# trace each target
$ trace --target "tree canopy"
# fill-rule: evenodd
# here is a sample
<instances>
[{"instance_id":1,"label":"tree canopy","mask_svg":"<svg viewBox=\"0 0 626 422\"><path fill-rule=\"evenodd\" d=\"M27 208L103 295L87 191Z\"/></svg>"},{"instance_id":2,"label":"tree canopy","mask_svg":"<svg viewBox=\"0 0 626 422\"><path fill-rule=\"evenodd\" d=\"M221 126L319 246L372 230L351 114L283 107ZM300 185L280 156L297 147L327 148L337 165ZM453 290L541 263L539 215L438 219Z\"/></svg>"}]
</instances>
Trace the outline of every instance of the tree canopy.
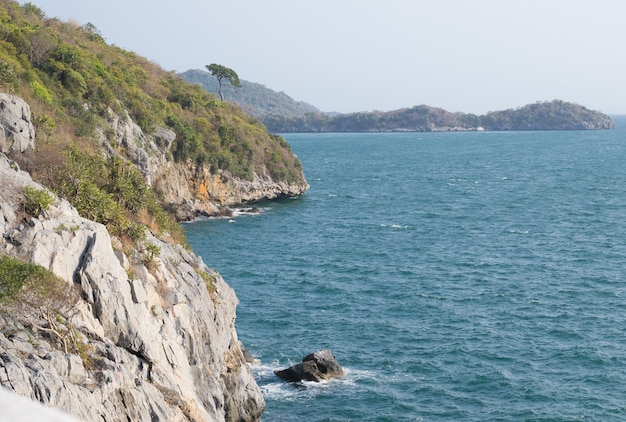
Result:
<instances>
[{"instance_id":1,"label":"tree canopy","mask_svg":"<svg viewBox=\"0 0 626 422\"><path fill-rule=\"evenodd\" d=\"M222 79L229 80L230 84L236 87L240 87L241 86L239 78L235 71L225 66L214 63L206 66L207 70L214 76L217 78L219 85L218 91L221 101L225 100L222 93Z\"/></svg>"}]
</instances>

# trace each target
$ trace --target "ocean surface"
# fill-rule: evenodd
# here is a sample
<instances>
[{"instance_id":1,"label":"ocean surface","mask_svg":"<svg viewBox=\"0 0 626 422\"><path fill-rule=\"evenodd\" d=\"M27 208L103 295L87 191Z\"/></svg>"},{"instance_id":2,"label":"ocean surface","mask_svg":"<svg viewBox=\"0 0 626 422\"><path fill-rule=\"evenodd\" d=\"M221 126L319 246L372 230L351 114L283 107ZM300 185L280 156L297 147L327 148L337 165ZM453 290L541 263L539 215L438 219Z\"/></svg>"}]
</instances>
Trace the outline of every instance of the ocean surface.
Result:
<instances>
[{"instance_id":1,"label":"ocean surface","mask_svg":"<svg viewBox=\"0 0 626 422\"><path fill-rule=\"evenodd\" d=\"M615 118L618 128L612 131L324 134L290 134L285 136L302 162L311 190L301 197L258 204L261 213L184 224L191 247L234 288L240 300L236 325L240 339L260 362L252 369L268 404L263 421L626 421L626 120ZM331 349L348 374L343 379L322 383L287 384L272 373L301 361L305 355L323 348Z\"/></svg>"}]
</instances>

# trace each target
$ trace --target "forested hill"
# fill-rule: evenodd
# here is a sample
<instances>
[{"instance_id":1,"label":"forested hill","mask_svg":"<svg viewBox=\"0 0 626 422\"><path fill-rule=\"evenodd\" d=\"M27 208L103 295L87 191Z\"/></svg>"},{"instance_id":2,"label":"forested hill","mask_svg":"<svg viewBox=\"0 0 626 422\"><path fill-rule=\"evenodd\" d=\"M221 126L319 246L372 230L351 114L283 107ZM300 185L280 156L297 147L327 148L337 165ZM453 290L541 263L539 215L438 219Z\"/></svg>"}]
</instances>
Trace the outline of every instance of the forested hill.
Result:
<instances>
[{"instance_id":1,"label":"forested hill","mask_svg":"<svg viewBox=\"0 0 626 422\"><path fill-rule=\"evenodd\" d=\"M149 191L170 209L179 211L184 203L195 209L206 208L211 204L227 205L302 193L307 187L300 163L285 140L267 132L264 126L232 103L219 101L214 95L134 53L109 44L94 25L48 18L42 10L30 3L21 4L11 0L0 0L0 91L20 97L30 106L37 135L36 151L15 158L37 179L54 191L76 202L76 195L67 188L66 177L79 178L72 171L89 167L89 183L95 185L93 191L101 197L119 199L110 179L122 166L125 173L138 174L133 188ZM128 210L133 219L140 210ZM244 189L244 182L254 185ZM130 192L129 199L138 197Z\"/></svg>"},{"instance_id":2,"label":"forested hill","mask_svg":"<svg viewBox=\"0 0 626 422\"><path fill-rule=\"evenodd\" d=\"M414 131L418 132L435 131L507 130L587 130L612 129L616 126L609 116L600 112L591 110L577 104L558 100L548 102L539 102L514 109L492 112L482 115L462 113L452 113L442 109L423 105L386 112L378 111L336 115L332 116L319 113L312 113L299 117L268 115L261 119L269 131L281 133L294 132L374 132L397 131Z\"/></svg>"},{"instance_id":3,"label":"forested hill","mask_svg":"<svg viewBox=\"0 0 626 422\"><path fill-rule=\"evenodd\" d=\"M245 112L262 120L264 116L274 114L286 117L301 117L309 113L319 113L320 111L315 107L304 102L298 102L283 92L278 92L268 88L261 84L241 80L241 88L236 88L228 83L224 83L222 89L225 99L236 104L244 110ZM198 84L210 93L218 93L218 80L207 71L195 69L197 70L189 70L179 74L180 77L188 82Z\"/></svg>"}]
</instances>

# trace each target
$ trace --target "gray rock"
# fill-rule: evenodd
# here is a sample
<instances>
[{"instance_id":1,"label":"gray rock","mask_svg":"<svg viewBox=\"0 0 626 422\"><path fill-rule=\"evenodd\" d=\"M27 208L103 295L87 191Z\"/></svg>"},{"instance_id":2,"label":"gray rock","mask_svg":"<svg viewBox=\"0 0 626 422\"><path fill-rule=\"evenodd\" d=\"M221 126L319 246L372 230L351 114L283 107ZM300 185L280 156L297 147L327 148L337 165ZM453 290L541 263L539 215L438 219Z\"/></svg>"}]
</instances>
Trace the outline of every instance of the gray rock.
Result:
<instances>
[{"instance_id":1,"label":"gray rock","mask_svg":"<svg viewBox=\"0 0 626 422\"><path fill-rule=\"evenodd\" d=\"M10 94L0 93L0 152L5 153L23 153L27 151L35 149L35 132L34 127L31 121L31 113L29 105L20 98Z\"/></svg>"},{"instance_id":2,"label":"gray rock","mask_svg":"<svg viewBox=\"0 0 626 422\"><path fill-rule=\"evenodd\" d=\"M342 368L333 354L330 350L324 349L310 354L303 358L302 363L294 365L286 369L274 371L277 376L289 382L299 382L304 380L318 382L343 377L345 374Z\"/></svg>"}]
</instances>

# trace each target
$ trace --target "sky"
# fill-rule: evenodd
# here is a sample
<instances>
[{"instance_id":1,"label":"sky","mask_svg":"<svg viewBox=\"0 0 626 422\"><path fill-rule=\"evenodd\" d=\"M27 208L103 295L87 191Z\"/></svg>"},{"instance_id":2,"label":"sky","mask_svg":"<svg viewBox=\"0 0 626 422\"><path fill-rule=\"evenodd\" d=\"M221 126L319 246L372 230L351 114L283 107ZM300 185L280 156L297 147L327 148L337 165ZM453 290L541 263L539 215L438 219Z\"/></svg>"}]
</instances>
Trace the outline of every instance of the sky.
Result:
<instances>
[{"instance_id":1,"label":"sky","mask_svg":"<svg viewBox=\"0 0 626 422\"><path fill-rule=\"evenodd\" d=\"M328 112L387 111L424 104L449 110L480 114L558 98L610 114L626 114L626 0L200 0L30 0L49 17L94 24L107 42L145 57L167 70L180 72L217 63L233 69L243 80L259 83Z\"/></svg>"}]
</instances>

